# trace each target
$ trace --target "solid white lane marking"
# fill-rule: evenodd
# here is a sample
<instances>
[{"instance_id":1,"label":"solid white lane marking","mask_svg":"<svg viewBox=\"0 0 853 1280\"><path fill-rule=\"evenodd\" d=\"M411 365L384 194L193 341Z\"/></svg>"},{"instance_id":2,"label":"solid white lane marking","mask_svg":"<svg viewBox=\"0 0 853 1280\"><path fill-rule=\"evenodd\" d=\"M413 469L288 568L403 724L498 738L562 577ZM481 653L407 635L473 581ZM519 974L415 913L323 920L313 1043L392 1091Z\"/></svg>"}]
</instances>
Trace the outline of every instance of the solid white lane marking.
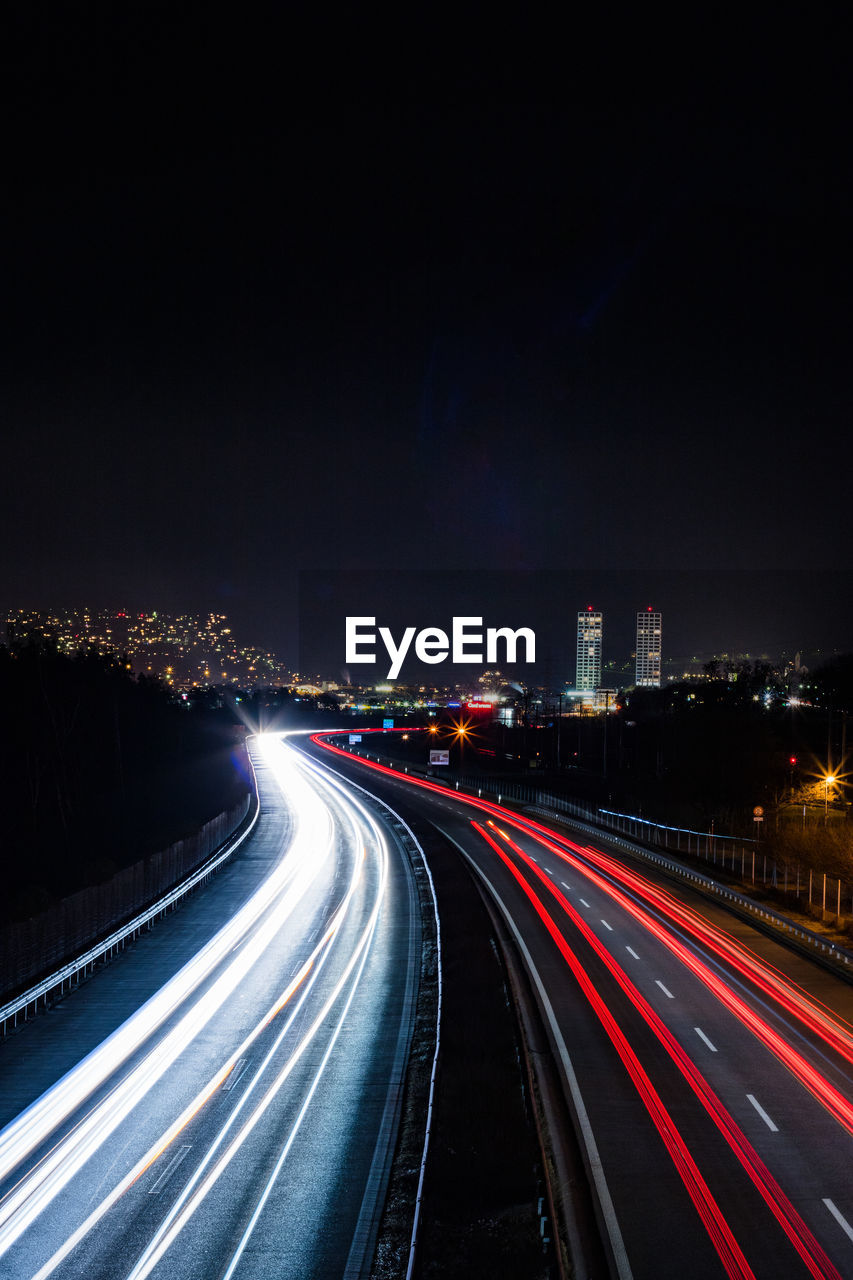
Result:
<instances>
[{"instance_id":1,"label":"solid white lane marking","mask_svg":"<svg viewBox=\"0 0 853 1280\"><path fill-rule=\"evenodd\" d=\"M717 1052L716 1048L709 1039L699 1027L695 1027L694 1030L701 1039L712 1052Z\"/></svg>"},{"instance_id":2,"label":"solid white lane marking","mask_svg":"<svg viewBox=\"0 0 853 1280\"><path fill-rule=\"evenodd\" d=\"M655 979L656 983L668 998L674 998L673 995L665 986L660 980L656 980Z\"/></svg>"},{"instance_id":3,"label":"solid white lane marking","mask_svg":"<svg viewBox=\"0 0 853 1280\"><path fill-rule=\"evenodd\" d=\"M566 889L570 891L571 891L571 887L567 882L563 881L561 881L562 886Z\"/></svg>"},{"instance_id":4,"label":"solid white lane marking","mask_svg":"<svg viewBox=\"0 0 853 1280\"><path fill-rule=\"evenodd\" d=\"M571 1059L541 977L510 912L493 885L467 852L452 837L448 836L483 881L495 900L512 934L538 992L563 1067L586 1150L588 1162L608 1236L615 1264L618 1280L633 1280L633 1275L592 1129Z\"/></svg>"},{"instance_id":5,"label":"solid white lane marking","mask_svg":"<svg viewBox=\"0 0 853 1280\"><path fill-rule=\"evenodd\" d=\"M777 1127L752 1094L746 1094L747 1098L772 1132L779 1132Z\"/></svg>"},{"instance_id":6,"label":"solid white lane marking","mask_svg":"<svg viewBox=\"0 0 853 1280\"><path fill-rule=\"evenodd\" d=\"M611 927L608 922L602 918L601 922L609 931L613 931L612 925Z\"/></svg>"},{"instance_id":7,"label":"solid white lane marking","mask_svg":"<svg viewBox=\"0 0 853 1280\"><path fill-rule=\"evenodd\" d=\"M633 958L639 960L639 956L630 946L626 946L626 949Z\"/></svg>"},{"instance_id":8,"label":"solid white lane marking","mask_svg":"<svg viewBox=\"0 0 853 1280\"><path fill-rule=\"evenodd\" d=\"M170 1179L191 1148L191 1144L181 1146L158 1179L149 1190L149 1195L153 1195L158 1194L167 1181Z\"/></svg>"},{"instance_id":9,"label":"solid white lane marking","mask_svg":"<svg viewBox=\"0 0 853 1280\"><path fill-rule=\"evenodd\" d=\"M837 1208L831 1199L824 1198L823 1202L850 1239L853 1240L853 1228L847 1221Z\"/></svg>"},{"instance_id":10,"label":"solid white lane marking","mask_svg":"<svg viewBox=\"0 0 853 1280\"><path fill-rule=\"evenodd\" d=\"M590 904L585 900L581 897L580 901L584 907L589 908Z\"/></svg>"}]
</instances>

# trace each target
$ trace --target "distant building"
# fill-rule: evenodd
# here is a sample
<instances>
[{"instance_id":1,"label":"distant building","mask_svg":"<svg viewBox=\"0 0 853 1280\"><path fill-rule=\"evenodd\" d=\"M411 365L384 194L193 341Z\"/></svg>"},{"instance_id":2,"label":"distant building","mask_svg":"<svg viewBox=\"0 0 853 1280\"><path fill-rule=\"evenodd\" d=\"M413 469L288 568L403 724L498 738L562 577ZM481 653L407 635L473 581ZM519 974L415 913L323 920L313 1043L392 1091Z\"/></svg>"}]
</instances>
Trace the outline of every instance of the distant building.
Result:
<instances>
[{"instance_id":1,"label":"distant building","mask_svg":"<svg viewBox=\"0 0 853 1280\"><path fill-rule=\"evenodd\" d=\"M576 690L581 691L591 691L601 686L602 658L603 614L589 606L586 611L578 613L576 680Z\"/></svg>"},{"instance_id":2,"label":"distant building","mask_svg":"<svg viewBox=\"0 0 853 1280\"><path fill-rule=\"evenodd\" d=\"M662 624L662 614L654 610L652 606L648 606L646 610L637 613L636 662L635 682L637 687L652 687L659 688L661 684Z\"/></svg>"}]
</instances>

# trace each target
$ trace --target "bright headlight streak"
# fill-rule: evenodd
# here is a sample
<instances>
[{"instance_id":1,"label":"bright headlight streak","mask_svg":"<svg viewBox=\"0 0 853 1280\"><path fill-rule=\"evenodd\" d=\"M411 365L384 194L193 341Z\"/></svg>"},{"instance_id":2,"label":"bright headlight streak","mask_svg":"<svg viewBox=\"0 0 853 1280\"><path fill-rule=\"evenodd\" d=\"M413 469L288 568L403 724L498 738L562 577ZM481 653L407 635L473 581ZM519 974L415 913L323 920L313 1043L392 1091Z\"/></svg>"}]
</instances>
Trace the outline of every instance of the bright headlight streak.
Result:
<instances>
[{"instance_id":1,"label":"bright headlight streak","mask_svg":"<svg viewBox=\"0 0 853 1280\"><path fill-rule=\"evenodd\" d=\"M0 1133L0 1179L4 1179L104 1082L182 1003L242 939L300 868L301 859L310 860L311 842L321 840L317 823L324 822L328 846L332 833L327 810L318 804L316 795L292 767L262 740L263 751L272 754L271 767L280 785L288 790L294 805L294 838L286 855L261 886L219 933L137 1012Z\"/></svg>"},{"instance_id":2,"label":"bright headlight streak","mask_svg":"<svg viewBox=\"0 0 853 1280\"><path fill-rule=\"evenodd\" d=\"M237 987L277 933L305 890L294 896L289 892L281 904L211 986L163 1039L124 1079L92 1113L63 1140L7 1198L0 1210L0 1253L4 1252L128 1115L174 1062L187 1045L211 1019Z\"/></svg>"},{"instance_id":3,"label":"bright headlight streak","mask_svg":"<svg viewBox=\"0 0 853 1280\"><path fill-rule=\"evenodd\" d=\"M245 1092L221 1131L212 1150L220 1143L256 1087L273 1053L280 1045L301 1009L329 954L328 944L341 924L343 903L309 958L249 1035L174 1122L149 1149L109 1194L34 1276L32 1280L46 1280L60 1264L124 1194L169 1146L227 1077L240 1058L245 1055L257 1038L300 986L305 983L298 1001L269 1054L251 1080ZM310 982L304 983L310 972ZM317 959L325 948L325 955ZM357 871L352 883L357 882Z\"/></svg>"},{"instance_id":4,"label":"bright headlight streak","mask_svg":"<svg viewBox=\"0 0 853 1280\"><path fill-rule=\"evenodd\" d=\"M360 981L369 951L369 946L365 945L358 970L334 1031L323 1057L274 1169L264 1189L250 1221L222 1280L230 1280L247 1245L276 1182L314 1095L344 1023ZM369 934L372 939L376 921L375 917Z\"/></svg>"},{"instance_id":5,"label":"bright headlight streak","mask_svg":"<svg viewBox=\"0 0 853 1280\"><path fill-rule=\"evenodd\" d=\"M354 984L335 1029L333 1043L337 1037L362 973L369 943L373 937L385 890L388 856L384 837L369 813L356 800L351 800L367 821L380 854L380 878L375 901L365 928L340 978L303 1038L251 1114L226 1149L200 1182L194 1177L192 1195L183 1195L179 1213L174 1211L159 1230L128 1276L126 1280L144 1280L163 1257L172 1243L211 1190L275 1099L340 995L360 958L361 962ZM261 1196L265 1203L328 1060L328 1052L323 1059L277 1164L276 1170ZM243 1239L233 1262L234 1266L248 1239L249 1232ZM252 1219L252 1230L260 1212L261 1204Z\"/></svg>"},{"instance_id":6,"label":"bright headlight streak","mask_svg":"<svg viewBox=\"0 0 853 1280\"><path fill-rule=\"evenodd\" d=\"M0 1255L6 1252L160 1078L195 1034L209 1021L254 964L306 892L331 849L331 817L315 792L286 761L278 767L294 775L286 783L298 817L296 833L284 863L266 881L279 880L266 902L255 903L261 891L250 900L254 918L278 896L280 900L217 979L162 1041L125 1077L117 1087L10 1192L0 1208ZM68 1095L85 1097L106 1078L109 1055L101 1054L98 1065L102 1072L93 1083L84 1078L92 1055L59 1083L61 1116L50 1111L50 1093L29 1109L39 1108L41 1127L23 1126L16 1137L22 1146L27 1136L27 1150L43 1139L68 1112ZM207 969L232 952L235 932L229 924L216 937L221 944ZM148 1029L152 1005L172 986L171 982L140 1011L148 1013L143 1022ZM122 1038L122 1055L108 1067L114 1071L127 1056L129 1036ZM158 1023L173 1009L173 991L164 997L168 1007L155 1019ZM318 857L316 835L321 830L326 839L323 854ZM63 1087L82 1069L83 1078L73 1090ZM291 884L284 890L280 883L282 871ZM247 924L245 918L238 932L244 935ZM211 954L210 944L199 955ZM181 973L198 963L198 956ZM135 1037L140 1044L144 1034ZM198 985L202 974L191 985Z\"/></svg>"},{"instance_id":7,"label":"bright headlight streak","mask_svg":"<svg viewBox=\"0 0 853 1280\"><path fill-rule=\"evenodd\" d=\"M363 858L354 860L353 871L347 891L308 960L240 1046L161 1137L157 1140L101 1203L37 1272L32 1280L46 1280L133 1184L173 1141L219 1086L269 1023L313 969L288 1020L218 1135L159 1229L151 1244L162 1236L201 1177L261 1082L263 1076L297 1017L330 954L329 944L340 930L362 874L363 862ZM355 844L362 843L351 813L347 811ZM316 1030L316 1024L307 1033L305 1044L298 1047L300 1054ZM366 812L373 834L379 831ZM383 843L382 856L387 858ZM328 785L327 779L320 775L322 781ZM326 952L317 960L324 947Z\"/></svg>"}]
</instances>

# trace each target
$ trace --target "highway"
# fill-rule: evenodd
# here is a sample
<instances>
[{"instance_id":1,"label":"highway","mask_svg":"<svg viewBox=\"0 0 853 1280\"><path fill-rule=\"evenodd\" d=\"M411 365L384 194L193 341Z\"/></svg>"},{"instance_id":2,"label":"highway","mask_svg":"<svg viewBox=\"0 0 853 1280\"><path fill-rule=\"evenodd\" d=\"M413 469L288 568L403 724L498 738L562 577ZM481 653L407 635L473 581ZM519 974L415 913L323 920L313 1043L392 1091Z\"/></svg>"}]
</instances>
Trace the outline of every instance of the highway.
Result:
<instances>
[{"instance_id":1,"label":"highway","mask_svg":"<svg viewBox=\"0 0 853 1280\"><path fill-rule=\"evenodd\" d=\"M238 858L185 906L56 1007L7 1040L0 1051L0 1088L5 1126L0 1133L0 1273L4 1280L190 1278L345 1276L354 1280L368 1272L393 1149L416 992L421 946L420 919L408 858L358 799L279 739L264 737L252 746L261 800L261 819Z\"/></svg>"},{"instance_id":2,"label":"highway","mask_svg":"<svg viewBox=\"0 0 853 1280\"><path fill-rule=\"evenodd\" d=\"M429 822L456 848L501 914L534 985L581 1143L612 1275L624 1280L820 1277L835 1280L853 1275L853 990L690 890L582 838L544 826L535 817L452 792L316 741L310 750L335 756L340 772L388 799L414 829ZM366 749L388 749L379 738L365 742Z\"/></svg>"}]
</instances>

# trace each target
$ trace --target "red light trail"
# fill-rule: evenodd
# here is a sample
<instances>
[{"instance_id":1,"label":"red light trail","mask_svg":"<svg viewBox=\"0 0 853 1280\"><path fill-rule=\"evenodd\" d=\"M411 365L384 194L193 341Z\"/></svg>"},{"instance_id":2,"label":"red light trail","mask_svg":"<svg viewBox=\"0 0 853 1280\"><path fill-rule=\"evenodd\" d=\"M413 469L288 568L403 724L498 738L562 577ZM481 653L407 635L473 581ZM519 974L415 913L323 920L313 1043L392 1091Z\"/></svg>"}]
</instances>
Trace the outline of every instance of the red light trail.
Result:
<instances>
[{"instance_id":1,"label":"red light trail","mask_svg":"<svg viewBox=\"0 0 853 1280\"><path fill-rule=\"evenodd\" d=\"M849 1133L853 1133L853 1108L842 1094L663 923L630 896L634 895L722 960L847 1061L853 1063L853 1030L771 965L766 964L695 911L600 850L582 846L537 822L480 798L463 795L442 784L418 778L373 761L359 761L388 776L445 797L449 796L527 837L574 868L605 893L684 964L692 974L771 1051ZM611 954L544 871L501 829L506 846L547 889L607 968L667 1052L740 1163L815 1280L842 1280L839 1272L725 1106L688 1055ZM749 1266L665 1107L617 1023L541 899L509 855L479 821L471 823L513 875L563 956L622 1060L669 1153L729 1276L751 1276ZM326 749L350 758L352 754L323 741L324 733L311 738Z\"/></svg>"},{"instance_id":2,"label":"red light trail","mask_svg":"<svg viewBox=\"0 0 853 1280\"><path fill-rule=\"evenodd\" d=\"M505 842L550 892L605 965L666 1050L722 1134L811 1273L818 1280L841 1280L840 1274L722 1102L681 1046L621 967L560 890L514 841L501 831ZM497 843L478 822L471 824L497 853L521 887L574 972L580 961L569 959L573 954L541 901L520 872ZM588 994L586 983L581 983L584 993Z\"/></svg>"}]
</instances>

